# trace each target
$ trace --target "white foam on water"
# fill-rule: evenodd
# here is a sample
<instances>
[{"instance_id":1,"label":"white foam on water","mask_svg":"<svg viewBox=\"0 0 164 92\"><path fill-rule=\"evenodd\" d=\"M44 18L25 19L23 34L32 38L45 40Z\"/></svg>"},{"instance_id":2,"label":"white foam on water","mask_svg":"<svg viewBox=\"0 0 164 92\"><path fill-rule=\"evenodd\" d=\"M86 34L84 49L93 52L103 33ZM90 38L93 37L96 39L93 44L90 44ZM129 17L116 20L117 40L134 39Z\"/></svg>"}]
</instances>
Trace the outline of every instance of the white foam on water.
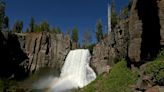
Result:
<instances>
[{"instance_id":1,"label":"white foam on water","mask_svg":"<svg viewBox=\"0 0 164 92\"><path fill-rule=\"evenodd\" d=\"M48 90L45 91L48 92L68 92L68 90L75 88L82 88L90 83L94 80L96 79L96 75L92 68L89 65L91 56L89 50L85 49L79 49L75 50L71 50L67 56L64 64L62 68L61 73L59 78L55 78L47 81L51 82L50 83L48 86L47 83L48 82L42 83L47 85Z\"/></svg>"}]
</instances>

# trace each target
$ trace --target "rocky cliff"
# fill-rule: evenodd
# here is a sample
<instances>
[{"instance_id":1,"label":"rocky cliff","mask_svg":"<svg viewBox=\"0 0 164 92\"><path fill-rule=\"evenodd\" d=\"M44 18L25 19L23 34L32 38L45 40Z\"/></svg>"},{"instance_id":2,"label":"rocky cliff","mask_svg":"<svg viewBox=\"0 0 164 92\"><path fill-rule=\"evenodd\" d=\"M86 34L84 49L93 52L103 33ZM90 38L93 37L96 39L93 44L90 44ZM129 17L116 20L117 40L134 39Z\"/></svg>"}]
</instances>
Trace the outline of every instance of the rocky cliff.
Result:
<instances>
[{"instance_id":1,"label":"rocky cliff","mask_svg":"<svg viewBox=\"0 0 164 92\"><path fill-rule=\"evenodd\" d=\"M44 67L52 67L58 69L59 71L64 62L64 60L66 56L70 49L70 37L68 35L64 36L63 34L56 34L44 32L42 33L32 33L26 34L22 36L21 34L17 34L19 39L19 41L21 44L22 49L27 53L29 60L25 62L22 63L23 65L28 71L33 72L37 71L39 68Z\"/></svg>"},{"instance_id":2,"label":"rocky cliff","mask_svg":"<svg viewBox=\"0 0 164 92\"><path fill-rule=\"evenodd\" d=\"M163 32L164 34L164 18L163 20L164 12L164 0L149 0L148 2L144 0L133 0L133 2L131 10L129 28L130 37L129 50L129 57L132 62L141 62L146 60L151 60L156 57L159 50L163 45L164 37Z\"/></svg>"},{"instance_id":3,"label":"rocky cliff","mask_svg":"<svg viewBox=\"0 0 164 92\"><path fill-rule=\"evenodd\" d=\"M15 77L18 73L18 75L22 75L21 74L20 72L16 73L18 72L16 71L20 71L25 74L33 73L40 69L41 68L46 67L50 67L54 69L54 71L56 70L60 70L64 62L64 60L66 56L70 49L70 37L67 35L51 33L46 32L38 33L24 33L26 34L19 33L21 34L15 33L1 32L0 45L0 50L2 51L0 57L1 55L2 60L0 65L3 66L1 70L1 74L4 75L3 72L5 71L9 78L11 75ZM17 69L18 70L13 70L13 69Z\"/></svg>"},{"instance_id":4,"label":"rocky cliff","mask_svg":"<svg viewBox=\"0 0 164 92\"><path fill-rule=\"evenodd\" d=\"M111 33L104 38L100 43L96 44L96 45L93 49L93 53L91 63L92 67L94 68L97 73L98 74L102 74L104 72L108 72L111 67L116 63L118 62L118 60L124 57L124 59L127 55L128 41L129 38L128 33L128 25L129 20L127 18L126 20L122 20L115 28L115 29L111 31Z\"/></svg>"},{"instance_id":5,"label":"rocky cliff","mask_svg":"<svg viewBox=\"0 0 164 92\"><path fill-rule=\"evenodd\" d=\"M93 51L93 55L91 63L92 67L94 67L97 72L97 74L100 74L111 69L108 67L112 67L121 57L125 58L129 61L127 65L136 64L134 65L139 65L148 61L150 61L157 57L157 53L158 54L160 49L164 46L164 0L148 0L150 1L142 0L133 0L132 7L131 5L130 17L127 19L119 21L117 25L108 36L107 36L99 43L94 47Z\"/></svg>"}]
</instances>

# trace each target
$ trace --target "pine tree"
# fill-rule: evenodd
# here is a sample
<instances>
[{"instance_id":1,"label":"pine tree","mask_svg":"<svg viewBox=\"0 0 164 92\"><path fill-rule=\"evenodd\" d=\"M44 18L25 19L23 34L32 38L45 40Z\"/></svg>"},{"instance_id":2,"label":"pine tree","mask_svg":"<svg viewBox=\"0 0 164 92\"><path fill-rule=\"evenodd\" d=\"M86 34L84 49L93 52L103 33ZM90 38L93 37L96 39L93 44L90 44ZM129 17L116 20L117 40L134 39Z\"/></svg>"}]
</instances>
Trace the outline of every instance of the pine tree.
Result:
<instances>
[{"instance_id":1,"label":"pine tree","mask_svg":"<svg viewBox=\"0 0 164 92\"><path fill-rule=\"evenodd\" d=\"M41 28L42 33L44 31L49 32L50 31L48 22L47 21L44 21L43 23L42 21Z\"/></svg>"},{"instance_id":2,"label":"pine tree","mask_svg":"<svg viewBox=\"0 0 164 92\"><path fill-rule=\"evenodd\" d=\"M98 42L100 42L103 37L103 35L102 24L101 20L98 20L97 24L96 25L96 37Z\"/></svg>"},{"instance_id":3,"label":"pine tree","mask_svg":"<svg viewBox=\"0 0 164 92\"><path fill-rule=\"evenodd\" d=\"M0 31L2 31L3 26L4 22L5 10L6 5L4 1L1 0L0 3Z\"/></svg>"},{"instance_id":4,"label":"pine tree","mask_svg":"<svg viewBox=\"0 0 164 92\"><path fill-rule=\"evenodd\" d=\"M74 29L73 27L72 34L72 41L74 42L78 42L78 30L76 26Z\"/></svg>"},{"instance_id":5,"label":"pine tree","mask_svg":"<svg viewBox=\"0 0 164 92\"><path fill-rule=\"evenodd\" d=\"M5 27L8 28L9 28L9 17L7 16L5 16L4 21Z\"/></svg>"},{"instance_id":6,"label":"pine tree","mask_svg":"<svg viewBox=\"0 0 164 92\"><path fill-rule=\"evenodd\" d=\"M15 23L13 28L13 32L21 33L23 28L23 21L16 21L16 23Z\"/></svg>"},{"instance_id":7,"label":"pine tree","mask_svg":"<svg viewBox=\"0 0 164 92\"><path fill-rule=\"evenodd\" d=\"M29 28L27 28L26 31L27 34L29 32Z\"/></svg>"},{"instance_id":8,"label":"pine tree","mask_svg":"<svg viewBox=\"0 0 164 92\"><path fill-rule=\"evenodd\" d=\"M30 32L34 32L34 28L35 22L34 17L31 17L30 24Z\"/></svg>"},{"instance_id":9,"label":"pine tree","mask_svg":"<svg viewBox=\"0 0 164 92\"><path fill-rule=\"evenodd\" d=\"M114 0L112 0L111 11L111 23L112 27L111 25L112 29L116 26L116 25L118 21L118 19L115 8L115 4Z\"/></svg>"},{"instance_id":10,"label":"pine tree","mask_svg":"<svg viewBox=\"0 0 164 92\"><path fill-rule=\"evenodd\" d=\"M52 33L53 32L57 34L60 34L61 32L61 31L60 27L55 27L57 28L52 29Z\"/></svg>"}]
</instances>

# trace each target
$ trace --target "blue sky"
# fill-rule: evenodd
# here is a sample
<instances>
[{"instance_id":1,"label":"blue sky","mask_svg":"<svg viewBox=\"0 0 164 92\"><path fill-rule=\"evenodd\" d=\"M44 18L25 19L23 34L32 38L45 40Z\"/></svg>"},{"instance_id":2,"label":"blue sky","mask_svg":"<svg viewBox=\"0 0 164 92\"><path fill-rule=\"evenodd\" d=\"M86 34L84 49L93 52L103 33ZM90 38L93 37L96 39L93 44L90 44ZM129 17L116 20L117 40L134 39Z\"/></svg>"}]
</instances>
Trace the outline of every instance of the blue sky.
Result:
<instances>
[{"instance_id":1,"label":"blue sky","mask_svg":"<svg viewBox=\"0 0 164 92\"><path fill-rule=\"evenodd\" d=\"M104 27L104 32L106 32L107 24L107 10L108 0L5 0L7 6L6 11L6 15L9 16L10 22L10 27L11 29L13 25L16 20L23 20L24 26L24 31L25 29L25 28L29 27L30 18L33 17L35 18L36 23L39 23L46 20L50 25L50 27L55 27L59 26L62 30L64 32L71 29L76 26L79 30L79 38L81 42L82 36L84 31L89 30L95 31L96 25L96 21L99 19L101 19L103 23ZM128 0L115 0L116 6L116 10L119 11L121 7L127 5ZM95 43L95 34L93 34L93 40Z\"/></svg>"}]
</instances>

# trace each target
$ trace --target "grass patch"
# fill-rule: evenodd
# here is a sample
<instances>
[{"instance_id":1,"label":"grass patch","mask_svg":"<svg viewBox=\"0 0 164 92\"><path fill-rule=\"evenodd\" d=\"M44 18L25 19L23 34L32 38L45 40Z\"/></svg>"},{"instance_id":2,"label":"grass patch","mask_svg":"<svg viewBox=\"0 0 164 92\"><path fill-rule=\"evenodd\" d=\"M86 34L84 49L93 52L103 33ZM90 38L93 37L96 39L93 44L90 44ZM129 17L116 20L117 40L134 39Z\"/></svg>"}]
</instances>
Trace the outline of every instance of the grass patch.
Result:
<instances>
[{"instance_id":1,"label":"grass patch","mask_svg":"<svg viewBox=\"0 0 164 92\"><path fill-rule=\"evenodd\" d=\"M138 78L138 73L137 71L133 71L133 72L129 69L127 68L127 64L125 60L122 60L119 62L114 66L109 74L105 74L98 76L96 80L89 85L80 90L80 92L133 92L132 88L130 87L135 84L136 84L136 82Z\"/></svg>"},{"instance_id":2,"label":"grass patch","mask_svg":"<svg viewBox=\"0 0 164 92\"><path fill-rule=\"evenodd\" d=\"M162 48L156 59L152 62L148 63L145 70L145 75L150 76L153 83L156 83L153 85L159 85L164 86L164 48Z\"/></svg>"},{"instance_id":3,"label":"grass patch","mask_svg":"<svg viewBox=\"0 0 164 92\"><path fill-rule=\"evenodd\" d=\"M158 59L153 62L148 63L148 65L146 67L145 71L145 75L150 76L153 83L155 83L155 85L159 85L164 86L164 61L163 61L160 59L162 58Z\"/></svg>"}]
</instances>

